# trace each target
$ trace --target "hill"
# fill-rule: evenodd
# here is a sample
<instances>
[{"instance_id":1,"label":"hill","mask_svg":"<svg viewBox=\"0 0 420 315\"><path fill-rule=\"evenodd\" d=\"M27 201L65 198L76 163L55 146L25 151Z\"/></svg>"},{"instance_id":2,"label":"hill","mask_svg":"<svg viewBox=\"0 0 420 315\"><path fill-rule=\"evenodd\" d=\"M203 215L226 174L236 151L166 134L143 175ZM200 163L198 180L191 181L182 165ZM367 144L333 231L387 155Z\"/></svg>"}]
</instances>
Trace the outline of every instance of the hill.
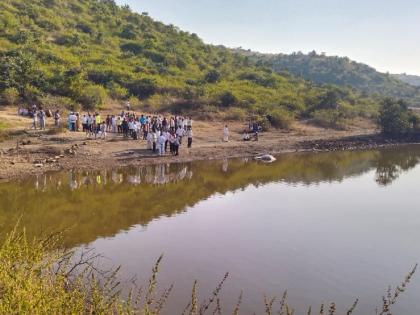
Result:
<instances>
[{"instance_id":1,"label":"hill","mask_svg":"<svg viewBox=\"0 0 420 315\"><path fill-rule=\"evenodd\" d=\"M249 51L240 51L254 60L270 68L279 73L289 72L294 75L319 84L331 84L341 86L349 86L363 93L371 94L378 94L386 96L405 100L413 106L420 106L420 89L407 83L407 79L385 73L378 72L373 68L365 64L353 61L346 57L330 56L323 54L318 54L314 51L308 54L299 53L287 54L263 54L253 53Z\"/></svg>"},{"instance_id":2,"label":"hill","mask_svg":"<svg viewBox=\"0 0 420 315\"><path fill-rule=\"evenodd\" d=\"M404 82L413 86L420 87L420 76L413 75L409 75L404 73L405 74L394 74L393 76L398 79Z\"/></svg>"},{"instance_id":3,"label":"hill","mask_svg":"<svg viewBox=\"0 0 420 315\"><path fill-rule=\"evenodd\" d=\"M275 119L310 116L317 110L337 109L340 103L344 109L339 117L348 117L363 114L368 116L376 110L377 100L359 95L356 91L348 88L316 87L311 83L287 74L277 74L267 67L257 65L248 57L233 52L227 48L205 44L197 35L185 32L172 25L167 25L154 21L147 13L139 14L132 12L128 6L120 7L112 0L9 0L0 2L0 92L5 103L14 103L20 101L76 107L80 104L88 110L102 104L109 98L120 100L129 99L143 109L154 111L190 112L203 115L220 111L227 112L231 118L242 118L249 113L262 116L269 114Z\"/></svg>"}]
</instances>

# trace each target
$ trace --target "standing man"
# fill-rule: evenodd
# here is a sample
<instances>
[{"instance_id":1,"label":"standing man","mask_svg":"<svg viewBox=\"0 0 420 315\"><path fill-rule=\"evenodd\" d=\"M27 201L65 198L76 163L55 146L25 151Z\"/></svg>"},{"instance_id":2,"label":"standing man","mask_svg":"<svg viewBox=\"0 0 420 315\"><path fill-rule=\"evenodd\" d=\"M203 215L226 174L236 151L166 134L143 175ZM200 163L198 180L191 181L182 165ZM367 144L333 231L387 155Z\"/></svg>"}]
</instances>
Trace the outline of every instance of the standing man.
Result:
<instances>
[{"instance_id":1,"label":"standing man","mask_svg":"<svg viewBox=\"0 0 420 315\"><path fill-rule=\"evenodd\" d=\"M41 130L45 130L45 123L46 115L45 111L41 108L39 112L38 111L39 118L40 128Z\"/></svg>"},{"instance_id":2,"label":"standing man","mask_svg":"<svg viewBox=\"0 0 420 315\"><path fill-rule=\"evenodd\" d=\"M59 111L60 110L56 110L54 114L54 117L55 125L57 128L60 127L60 123L61 117Z\"/></svg>"},{"instance_id":3,"label":"standing man","mask_svg":"<svg viewBox=\"0 0 420 315\"><path fill-rule=\"evenodd\" d=\"M161 131L157 142L158 144L158 151L160 156L163 156L165 151L165 146L166 138L163 131Z\"/></svg>"},{"instance_id":4,"label":"standing man","mask_svg":"<svg viewBox=\"0 0 420 315\"><path fill-rule=\"evenodd\" d=\"M192 142L193 134L191 126L190 128L189 126L187 131L186 135L187 133L188 143L188 148L191 148L192 146Z\"/></svg>"},{"instance_id":5,"label":"standing man","mask_svg":"<svg viewBox=\"0 0 420 315\"><path fill-rule=\"evenodd\" d=\"M32 126L35 130L37 129L37 125L38 113L36 109L36 108L35 106L35 110L32 110L33 120L33 126Z\"/></svg>"},{"instance_id":6,"label":"standing man","mask_svg":"<svg viewBox=\"0 0 420 315\"><path fill-rule=\"evenodd\" d=\"M69 117L70 129L73 132L77 131L76 130L77 116L72 112Z\"/></svg>"},{"instance_id":7,"label":"standing man","mask_svg":"<svg viewBox=\"0 0 420 315\"><path fill-rule=\"evenodd\" d=\"M182 125L179 125L177 130L176 133L177 136L179 140L179 144L181 145L182 143L182 139L184 135L185 131L181 126Z\"/></svg>"}]
</instances>

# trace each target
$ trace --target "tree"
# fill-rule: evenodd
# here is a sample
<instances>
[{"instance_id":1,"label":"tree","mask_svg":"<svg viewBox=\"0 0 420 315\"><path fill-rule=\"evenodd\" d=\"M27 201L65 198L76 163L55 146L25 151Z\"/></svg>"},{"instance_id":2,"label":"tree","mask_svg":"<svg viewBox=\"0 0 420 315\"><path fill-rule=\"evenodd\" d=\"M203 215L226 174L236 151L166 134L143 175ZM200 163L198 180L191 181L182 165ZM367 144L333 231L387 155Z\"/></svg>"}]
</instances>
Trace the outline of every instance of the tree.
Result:
<instances>
[{"instance_id":1,"label":"tree","mask_svg":"<svg viewBox=\"0 0 420 315\"><path fill-rule=\"evenodd\" d=\"M2 102L6 104L7 105L15 105L17 102L19 98L19 93L16 88L6 88L3 92L1 96L2 100Z\"/></svg>"},{"instance_id":2,"label":"tree","mask_svg":"<svg viewBox=\"0 0 420 315\"><path fill-rule=\"evenodd\" d=\"M157 85L156 80L149 78L143 78L132 82L128 84L127 88L131 94L136 96L140 98L146 98L156 93L157 89Z\"/></svg>"},{"instance_id":3,"label":"tree","mask_svg":"<svg viewBox=\"0 0 420 315\"><path fill-rule=\"evenodd\" d=\"M410 122L410 118L412 117L412 113L409 109L407 105L404 101L396 101L392 99L388 98L382 102L379 115L379 124L382 129L383 133L389 135L400 135L405 134L412 129L412 125Z\"/></svg>"},{"instance_id":4,"label":"tree","mask_svg":"<svg viewBox=\"0 0 420 315\"><path fill-rule=\"evenodd\" d=\"M85 88L84 88L80 95L79 94L79 99L78 99L85 109L90 110L94 109L99 106L103 104L107 95L106 91L102 86L96 85L91 85Z\"/></svg>"},{"instance_id":5,"label":"tree","mask_svg":"<svg viewBox=\"0 0 420 315\"><path fill-rule=\"evenodd\" d=\"M215 83L220 80L221 76L221 74L216 70L211 70L206 74L205 79L205 81L208 83Z\"/></svg>"},{"instance_id":6,"label":"tree","mask_svg":"<svg viewBox=\"0 0 420 315\"><path fill-rule=\"evenodd\" d=\"M42 79L40 71L38 70L34 56L30 53L26 52L22 50L8 52L0 57L0 89L13 88L17 89L21 97L26 98L27 91L27 87L32 86L38 86Z\"/></svg>"},{"instance_id":7,"label":"tree","mask_svg":"<svg viewBox=\"0 0 420 315\"><path fill-rule=\"evenodd\" d=\"M231 92L227 91L228 92L224 92L220 97L220 102L223 107L228 107L234 105L238 100L236 96Z\"/></svg>"},{"instance_id":8,"label":"tree","mask_svg":"<svg viewBox=\"0 0 420 315\"><path fill-rule=\"evenodd\" d=\"M333 90L327 92L323 95L321 97L319 102L317 106L318 109L337 109L338 107L338 103L340 99L340 96L338 92Z\"/></svg>"}]
</instances>

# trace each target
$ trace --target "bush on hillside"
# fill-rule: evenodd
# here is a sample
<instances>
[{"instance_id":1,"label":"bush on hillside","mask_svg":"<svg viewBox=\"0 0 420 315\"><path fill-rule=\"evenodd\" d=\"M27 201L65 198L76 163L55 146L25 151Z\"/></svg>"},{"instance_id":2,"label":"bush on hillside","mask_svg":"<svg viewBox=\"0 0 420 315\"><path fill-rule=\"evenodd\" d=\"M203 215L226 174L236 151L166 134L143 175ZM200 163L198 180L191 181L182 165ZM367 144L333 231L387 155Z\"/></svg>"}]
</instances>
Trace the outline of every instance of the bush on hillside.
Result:
<instances>
[{"instance_id":1,"label":"bush on hillside","mask_svg":"<svg viewBox=\"0 0 420 315\"><path fill-rule=\"evenodd\" d=\"M19 100L19 93L17 89L15 88L6 88L1 94L1 102L5 105L16 105Z\"/></svg>"},{"instance_id":2,"label":"bush on hillside","mask_svg":"<svg viewBox=\"0 0 420 315\"><path fill-rule=\"evenodd\" d=\"M107 87L109 91L109 95L114 99L120 99L118 100L125 99L126 99L129 93L127 89L123 87L116 83L112 83L107 86Z\"/></svg>"},{"instance_id":3,"label":"bush on hillside","mask_svg":"<svg viewBox=\"0 0 420 315\"><path fill-rule=\"evenodd\" d=\"M238 98L231 92L229 91L227 91L223 93L219 96L220 105L224 107L229 107L234 105L238 102Z\"/></svg>"},{"instance_id":4,"label":"bush on hillside","mask_svg":"<svg viewBox=\"0 0 420 315\"><path fill-rule=\"evenodd\" d=\"M46 95L41 97L40 96L39 102L40 100L40 105L47 109L53 110L58 109L64 109L73 110L75 103L72 99L65 97L58 97L50 95Z\"/></svg>"},{"instance_id":5,"label":"bush on hillside","mask_svg":"<svg viewBox=\"0 0 420 315\"><path fill-rule=\"evenodd\" d=\"M233 108L228 109L225 115L225 120L234 120L241 121L245 120L246 116L246 111L243 109L237 107L233 107Z\"/></svg>"},{"instance_id":6,"label":"bush on hillside","mask_svg":"<svg viewBox=\"0 0 420 315\"><path fill-rule=\"evenodd\" d=\"M382 103L380 108L379 115L378 123L381 128L383 133L389 135L402 135L408 133L414 129L414 123L417 123L417 120L412 112L404 101L396 101L387 97Z\"/></svg>"},{"instance_id":7,"label":"bush on hillside","mask_svg":"<svg viewBox=\"0 0 420 315\"><path fill-rule=\"evenodd\" d=\"M32 85L27 85L24 90L24 100L31 104L36 104L40 103L40 100L43 95L43 94L40 89Z\"/></svg>"},{"instance_id":8,"label":"bush on hillside","mask_svg":"<svg viewBox=\"0 0 420 315\"><path fill-rule=\"evenodd\" d=\"M342 130L347 128L347 120L345 116L342 111L331 109L322 109L316 111L312 113L312 121L314 124L324 128L329 128Z\"/></svg>"},{"instance_id":9,"label":"bush on hillside","mask_svg":"<svg viewBox=\"0 0 420 315\"><path fill-rule=\"evenodd\" d=\"M219 72L216 70L210 70L205 76L205 81L208 83L215 83L220 80L221 76L220 72Z\"/></svg>"},{"instance_id":10,"label":"bush on hillside","mask_svg":"<svg viewBox=\"0 0 420 315\"><path fill-rule=\"evenodd\" d=\"M92 110L104 104L107 94L106 90L101 86L97 85L90 85L82 90L81 94L80 94L78 99L79 101L82 105L84 109L88 110Z\"/></svg>"},{"instance_id":11,"label":"bush on hillside","mask_svg":"<svg viewBox=\"0 0 420 315\"><path fill-rule=\"evenodd\" d=\"M142 99L147 98L155 94L157 91L158 86L156 80L149 78L144 78L133 81L126 85L130 93L135 96Z\"/></svg>"},{"instance_id":12,"label":"bush on hillside","mask_svg":"<svg viewBox=\"0 0 420 315\"><path fill-rule=\"evenodd\" d=\"M276 109L271 111L270 111L268 115L267 116L270 123L273 127L281 129L288 130L290 129L294 120L294 118L292 114L283 109Z\"/></svg>"}]
</instances>

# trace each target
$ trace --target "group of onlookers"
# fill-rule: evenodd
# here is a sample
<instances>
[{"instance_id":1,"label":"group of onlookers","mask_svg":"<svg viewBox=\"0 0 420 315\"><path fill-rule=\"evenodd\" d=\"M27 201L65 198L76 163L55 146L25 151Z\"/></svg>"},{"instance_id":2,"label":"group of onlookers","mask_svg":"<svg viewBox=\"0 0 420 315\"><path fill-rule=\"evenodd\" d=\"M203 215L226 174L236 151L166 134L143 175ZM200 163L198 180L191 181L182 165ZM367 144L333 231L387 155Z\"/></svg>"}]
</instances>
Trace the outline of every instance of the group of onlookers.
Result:
<instances>
[{"instance_id":1,"label":"group of onlookers","mask_svg":"<svg viewBox=\"0 0 420 315\"><path fill-rule=\"evenodd\" d=\"M193 140L193 121L191 117L175 116L167 117L160 115L151 116L147 115L137 115L133 112L123 111L119 114L115 115L107 115L104 119L99 112L81 114L77 112L70 112L67 118L67 129L73 132L85 132L88 138L94 137L96 139L106 139L108 133L118 134L122 135L125 139L131 138L135 140L141 139L147 141L147 148L160 155L164 155L169 150L172 155L179 155L179 148L183 142L183 139L187 139L187 147L191 149ZM59 109L52 113L39 108L34 105L28 109L20 108L18 114L25 116L29 116L33 118L32 128L45 130L46 117L53 117L55 127L61 127L61 117ZM258 141L258 135L261 129L260 125L256 123L250 123L248 130L244 130L242 138L245 141L249 141L253 138ZM227 125L224 126L222 139L225 143L229 141L229 130ZM131 109L128 105L126 109Z\"/></svg>"},{"instance_id":2,"label":"group of onlookers","mask_svg":"<svg viewBox=\"0 0 420 315\"><path fill-rule=\"evenodd\" d=\"M160 115L156 116L140 115L124 111L117 115L107 115L104 119L98 112L92 113L88 113L81 115L75 112L70 112L67 121L69 130L75 132L80 131L85 132L88 138L93 137L102 139L106 139L108 133L120 134L125 138L131 138L135 140L141 139L147 141L147 148L162 155L169 150L174 155L178 155L180 146L184 138L186 138L188 148L191 148L193 139L192 125L193 121L191 117L173 116L169 118Z\"/></svg>"}]
</instances>

